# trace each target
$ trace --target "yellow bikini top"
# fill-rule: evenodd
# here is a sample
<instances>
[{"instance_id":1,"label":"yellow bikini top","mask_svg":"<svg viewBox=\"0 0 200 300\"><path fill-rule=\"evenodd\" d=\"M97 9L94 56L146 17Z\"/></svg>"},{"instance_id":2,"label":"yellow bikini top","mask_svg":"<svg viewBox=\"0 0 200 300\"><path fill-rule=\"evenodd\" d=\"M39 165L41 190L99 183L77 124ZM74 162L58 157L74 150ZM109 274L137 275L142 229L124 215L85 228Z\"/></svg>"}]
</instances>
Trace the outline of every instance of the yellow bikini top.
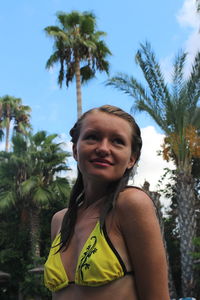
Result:
<instances>
[{"instance_id":1,"label":"yellow bikini top","mask_svg":"<svg viewBox=\"0 0 200 300\"><path fill-rule=\"evenodd\" d=\"M100 229L100 225L99 220L88 238L79 256L75 274L75 279L74 283L69 281L63 265L61 259L60 252L57 252L60 246L60 242L61 238L60 234L57 235L52 244L48 258L44 266L44 278L45 286L50 290L54 292L59 290L67 286L71 283L79 285L96 287L94 286L100 286L131 273L133 272L127 272L126 267L119 254L114 247L106 232L106 227L104 226L102 232Z\"/></svg>"}]
</instances>

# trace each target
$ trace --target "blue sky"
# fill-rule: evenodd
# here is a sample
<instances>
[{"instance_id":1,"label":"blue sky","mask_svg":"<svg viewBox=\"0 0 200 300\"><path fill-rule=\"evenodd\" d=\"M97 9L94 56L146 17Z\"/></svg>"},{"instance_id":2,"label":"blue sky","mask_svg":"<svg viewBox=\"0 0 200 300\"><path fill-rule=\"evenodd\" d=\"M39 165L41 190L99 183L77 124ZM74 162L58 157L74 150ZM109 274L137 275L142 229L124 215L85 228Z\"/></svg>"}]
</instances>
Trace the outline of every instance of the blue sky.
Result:
<instances>
[{"instance_id":1,"label":"blue sky","mask_svg":"<svg viewBox=\"0 0 200 300\"><path fill-rule=\"evenodd\" d=\"M165 1L155 0L138 1L130 0L119 1L113 0L75 0L71 1L63 0L9 0L1 1L0 20L1 52L0 59L0 96L9 95L22 98L24 104L31 106L32 110L32 125L34 131L45 130L49 133L65 134L68 138L68 132L76 119L76 93L74 83L67 90L64 85L61 90L57 84L58 67L50 71L45 70L46 62L53 50L53 41L45 35L44 27L56 24L56 12L60 11L69 12L73 10L86 11L93 11L97 18L98 29L107 32L106 42L113 54L110 58L110 76L120 71L134 76L143 81L141 73L134 61L134 56L141 42L148 40L151 44L163 68L164 75L169 78L170 68L170 61L181 48L189 52L191 60L199 46L198 26L199 22L195 14L194 7L195 0L169 0ZM106 103L116 105L129 112L134 100L110 87L105 87L104 82L107 77L98 73L95 78L82 88L83 100L83 111ZM136 114L136 119L140 127L144 129L153 126L156 142L156 133L160 138L162 133L152 120L145 114Z\"/></svg>"}]
</instances>

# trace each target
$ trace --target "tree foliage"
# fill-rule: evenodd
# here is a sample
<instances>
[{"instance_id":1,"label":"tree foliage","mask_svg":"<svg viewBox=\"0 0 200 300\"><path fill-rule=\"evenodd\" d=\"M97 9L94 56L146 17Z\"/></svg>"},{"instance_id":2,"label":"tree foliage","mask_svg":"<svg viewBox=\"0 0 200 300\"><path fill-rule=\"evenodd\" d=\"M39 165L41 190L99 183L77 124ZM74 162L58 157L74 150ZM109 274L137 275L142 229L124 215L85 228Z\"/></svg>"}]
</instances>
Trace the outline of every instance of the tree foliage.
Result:
<instances>
[{"instance_id":1,"label":"tree foliage","mask_svg":"<svg viewBox=\"0 0 200 300\"><path fill-rule=\"evenodd\" d=\"M6 151L10 150L9 149L10 133L11 129L11 125L13 125L13 133L19 132L25 135L27 134L31 127L30 122L30 114L31 108L22 104L22 100L19 98L14 97L7 95L5 96L0 98L0 140L2 140L4 136L6 137L5 148Z\"/></svg>"},{"instance_id":2,"label":"tree foliage","mask_svg":"<svg viewBox=\"0 0 200 300\"><path fill-rule=\"evenodd\" d=\"M43 287L43 281L41 276L30 274L29 269L35 267L38 263L43 264L50 246L50 224L52 216L56 211L66 206L70 189L68 181L65 177L61 177L62 173L67 171L68 169L66 160L69 154L62 150L62 145L55 141L56 134L47 135L46 131L41 131L33 135L25 136L18 134L14 136L12 141L13 145L11 152L0 151L0 217L2 221L0 225L1 239L0 246L2 250L0 256L0 269L11 274L11 279L8 287L1 290L2 297L9 295L9 299L16 299L16 295L20 293L27 295L44 295L43 299L50 299L47 292ZM33 212L36 212L37 218L35 224L33 221ZM35 252L38 246L39 252ZM34 237L38 238L35 241ZM15 269L12 268L15 264Z\"/></svg>"},{"instance_id":3,"label":"tree foliage","mask_svg":"<svg viewBox=\"0 0 200 300\"><path fill-rule=\"evenodd\" d=\"M46 34L54 39L54 52L47 61L46 66L48 69L54 66L54 64L59 63L60 67L58 79L58 83L61 88L64 80L67 87L74 78L76 79L78 118L82 113L81 83L86 82L95 76L96 71L104 72L108 73L109 69L109 64L106 58L111 53L102 37L106 35L104 31L98 31L96 28L96 19L93 13L89 12L81 13L77 11L73 11L69 13L58 12L57 19L59 26L49 26L45 28Z\"/></svg>"}]
</instances>

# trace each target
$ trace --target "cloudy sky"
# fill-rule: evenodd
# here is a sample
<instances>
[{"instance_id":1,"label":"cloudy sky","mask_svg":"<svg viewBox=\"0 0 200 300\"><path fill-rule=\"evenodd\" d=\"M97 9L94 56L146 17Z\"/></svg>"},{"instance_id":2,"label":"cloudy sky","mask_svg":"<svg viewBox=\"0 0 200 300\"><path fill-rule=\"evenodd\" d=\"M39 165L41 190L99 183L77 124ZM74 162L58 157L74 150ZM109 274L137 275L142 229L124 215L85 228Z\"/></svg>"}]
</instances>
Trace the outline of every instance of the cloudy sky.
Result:
<instances>
[{"instance_id":1,"label":"cloudy sky","mask_svg":"<svg viewBox=\"0 0 200 300\"><path fill-rule=\"evenodd\" d=\"M74 10L94 12L97 18L98 29L107 32L106 42L113 54L110 58L110 75L113 76L117 72L123 72L136 77L144 83L142 75L134 60L134 56L141 43L146 41L150 42L162 67L166 80L170 85L171 67L174 57L181 48L188 53L188 61L186 65L186 74L189 74L192 62L196 53L200 47L200 37L199 33L200 19L196 12L195 0L151 0L140 1L128 0L121 1L111 0L83 0L70 1L64 0L9 0L1 1L0 20L1 51L0 60L0 96L9 95L22 98L24 104L31 106L32 110L32 124L34 132L45 129L48 133L58 133L66 144L66 149L71 151L68 133L76 119L76 101L75 84L71 85L67 90L65 86L61 89L57 85L58 66L48 72L45 68L45 64L52 52L53 41L44 34L44 27L56 24L56 11L70 12ZM143 144L143 150L135 181L136 185L142 185L145 179L151 183L151 190L157 190L157 184L163 173L163 168L174 166L165 162L157 154L164 137L163 133L153 121L145 114L139 113L135 118L142 130ZM105 87L104 82L108 78L104 75L97 74L96 78L83 87L83 111L106 103L116 105L129 112L133 103L133 99L109 87ZM75 164L71 158L69 163L73 170L68 175L73 177L76 168Z\"/></svg>"}]
</instances>

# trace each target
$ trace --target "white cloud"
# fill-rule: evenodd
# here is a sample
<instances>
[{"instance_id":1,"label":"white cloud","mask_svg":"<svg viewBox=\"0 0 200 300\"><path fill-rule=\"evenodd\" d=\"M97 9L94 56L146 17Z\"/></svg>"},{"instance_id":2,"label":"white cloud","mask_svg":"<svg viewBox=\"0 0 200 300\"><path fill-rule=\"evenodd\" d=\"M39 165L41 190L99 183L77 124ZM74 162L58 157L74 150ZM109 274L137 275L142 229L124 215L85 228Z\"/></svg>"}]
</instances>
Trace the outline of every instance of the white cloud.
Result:
<instances>
[{"instance_id":1,"label":"white cloud","mask_svg":"<svg viewBox=\"0 0 200 300\"><path fill-rule=\"evenodd\" d=\"M178 23L183 29L183 30L188 29L189 34L183 45L181 47L187 54L187 59L185 65L185 76L187 77L190 73L192 65L194 61L195 56L198 51L200 51L200 16L197 12L196 0L185 0L182 7L181 8L178 12L176 16ZM175 56L175 54L166 57L162 59L161 59L160 63L166 82L171 83L172 79L172 68L173 60Z\"/></svg>"},{"instance_id":2,"label":"white cloud","mask_svg":"<svg viewBox=\"0 0 200 300\"><path fill-rule=\"evenodd\" d=\"M199 27L194 30L188 38L185 43L186 52L188 53L188 57L187 57L189 62L193 62L194 60L195 54L196 56L197 51L200 51L200 36Z\"/></svg>"},{"instance_id":3,"label":"white cloud","mask_svg":"<svg viewBox=\"0 0 200 300\"><path fill-rule=\"evenodd\" d=\"M1 142L0 145L0 151L4 151L5 149L5 142Z\"/></svg>"},{"instance_id":4,"label":"white cloud","mask_svg":"<svg viewBox=\"0 0 200 300\"><path fill-rule=\"evenodd\" d=\"M191 29L188 37L183 46L188 55L186 68L188 69L188 73L192 64L194 60L194 58L197 52L200 51L200 35L199 31L200 27L200 14L197 13L196 0L185 0L182 7L178 13L177 16L177 20L181 27L187 28Z\"/></svg>"},{"instance_id":5,"label":"white cloud","mask_svg":"<svg viewBox=\"0 0 200 300\"><path fill-rule=\"evenodd\" d=\"M177 19L180 25L184 27L191 27L195 29L199 26L199 17L196 11L197 9L196 4L196 0L185 0L182 7L179 11L177 15Z\"/></svg>"},{"instance_id":6,"label":"white cloud","mask_svg":"<svg viewBox=\"0 0 200 300\"><path fill-rule=\"evenodd\" d=\"M139 185L137 186L142 186L145 180L150 183L150 190L156 191L158 183L164 173L164 168L173 168L173 164L167 162L163 160L162 156L158 156L158 151L161 150L161 146L164 139L164 135L157 132L153 126L148 126L148 127L141 129L143 144L142 150L141 157L137 171L136 176L135 174L134 184Z\"/></svg>"}]
</instances>

